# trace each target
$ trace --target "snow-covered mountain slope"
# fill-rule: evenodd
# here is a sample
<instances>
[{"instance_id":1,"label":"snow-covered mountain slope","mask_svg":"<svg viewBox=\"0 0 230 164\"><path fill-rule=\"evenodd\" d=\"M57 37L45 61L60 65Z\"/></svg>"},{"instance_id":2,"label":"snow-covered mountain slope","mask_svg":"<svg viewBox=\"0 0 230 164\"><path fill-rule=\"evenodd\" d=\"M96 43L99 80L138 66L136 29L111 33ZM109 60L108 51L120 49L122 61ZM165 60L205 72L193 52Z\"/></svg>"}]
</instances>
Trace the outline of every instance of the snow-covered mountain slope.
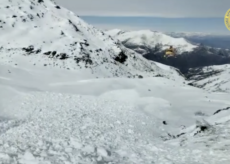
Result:
<instances>
[{"instance_id":1,"label":"snow-covered mountain slope","mask_svg":"<svg viewBox=\"0 0 230 164\"><path fill-rule=\"evenodd\" d=\"M58 68L72 70L85 70L86 72L90 72L96 77L108 77L121 76L128 77L148 76L152 77L160 73L153 70L158 67L154 63L150 63L139 55L116 42L110 37L101 31L86 23L78 17L72 12L56 4L49 0L42 1L24 0L16 0L12 1L6 0L2 0L0 3L1 4L0 17L0 33L1 37L0 44L0 62L15 65L25 64L25 61L35 66L47 67L47 69L54 68Z\"/></svg>"},{"instance_id":2,"label":"snow-covered mountain slope","mask_svg":"<svg viewBox=\"0 0 230 164\"><path fill-rule=\"evenodd\" d=\"M203 152L204 144L195 148L188 144L182 147L178 146L176 140L173 145L164 139L167 134L178 134L183 126L189 127L194 124L197 119L209 119L217 109L224 109L230 106L229 93L212 93L185 84L184 77L175 69L166 65L149 61L132 51L127 49L102 32L89 25L69 11L55 4L50 0L2 0L0 4L1 34L4 39L0 41L1 52L0 63L0 164L7 164L64 164L74 164L78 163L95 164L107 164L111 163L118 164L151 164L155 163L166 164L176 163L181 164L214 164L226 162L230 162L227 152L217 150L213 148ZM225 149L224 143L228 143L229 136L226 136L226 140L222 140L223 145L219 147ZM135 76L140 78L126 78ZM225 123L229 122L226 117Z\"/></svg>"},{"instance_id":3,"label":"snow-covered mountain slope","mask_svg":"<svg viewBox=\"0 0 230 164\"><path fill-rule=\"evenodd\" d=\"M209 117L209 118L205 120L201 120L197 121L195 125L186 128L176 135L172 135L167 137L167 143L174 145L174 146L177 145L181 147L191 147L197 154L202 154L202 152L209 152L210 154L215 153L211 151L215 148L216 161L211 161L214 163L219 163L228 164L229 162L226 156L228 156L228 152L230 151L230 146L229 148L230 142L229 136L230 132L230 107L220 109L213 113L213 115ZM203 149L197 149L198 147L199 147Z\"/></svg>"},{"instance_id":4,"label":"snow-covered mountain slope","mask_svg":"<svg viewBox=\"0 0 230 164\"><path fill-rule=\"evenodd\" d=\"M183 38L174 38L170 36L160 32L148 30L131 31L123 32L125 31L120 31L117 29L112 30L106 31L107 34L118 39L119 40L124 44L131 47L134 46L139 46L135 48L139 48L136 50L142 52L142 54L146 54L148 52L144 52L147 50L142 47L147 47L150 49L155 48L158 44L162 45L161 49L164 50L168 48L172 45L173 47L177 49L178 53L179 54L184 52L188 52L193 51L193 49L197 47L197 46L190 43L186 40Z\"/></svg>"},{"instance_id":5,"label":"snow-covered mountain slope","mask_svg":"<svg viewBox=\"0 0 230 164\"><path fill-rule=\"evenodd\" d=\"M190 69L187 75L185 76L187 76L189 80L189 84L200 88L203 88L209 91L222 92L229 92L230 94L230 66L229 64L225 64L227 65L213 66L198 68Z\"/></svg>"},{"instance_id":6,"label":"snow-covered mountain slope","mask_svg":"<svg viewBox=\"0 0 230 164\"><path fill-rule=\"evenodd\" d=\"M230 106L229 98L229 94L210 93L200 89L175 81L161 77L157 77L138 79L121 78L89 79L84 78L84 73L68 70L58 70L22 65L16 67L8 65L0 65L0 138L0 162L6 164L12 164L17 163L25 164L30 163L47 164L52 162L57 164L68 163L113 163L117 164L124 163L132 163L136 164L143 163L149 164L152 163L203 164L208 163L215 164L219 161L225 161L230 162L230 159L226 152L217 150L214 147L204 152L205 145L194 147L188 144L182 146L178 146L178 140L169 141L164 139L169 134L179 134L181 130L184 126L188 127L196 122L197 119L208 119L218 109L222 109ZM224 149L224 143L228 143L229 136L226 136L227 139L221 141L222 145L218 147ZM166 71L169 67L159 64ZM193 140L193 136L187 139ZM201 140L205 143L206 139Z\"/></svg>"}]
</instances>

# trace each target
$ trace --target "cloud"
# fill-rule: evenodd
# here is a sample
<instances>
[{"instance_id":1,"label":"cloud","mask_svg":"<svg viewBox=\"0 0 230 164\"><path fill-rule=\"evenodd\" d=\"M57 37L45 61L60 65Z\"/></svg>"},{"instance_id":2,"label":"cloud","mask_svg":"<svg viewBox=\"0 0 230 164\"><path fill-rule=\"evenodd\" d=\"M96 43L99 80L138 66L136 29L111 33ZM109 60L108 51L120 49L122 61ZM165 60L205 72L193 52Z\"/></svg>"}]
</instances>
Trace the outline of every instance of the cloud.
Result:
<instances>
[{"instance_id":1,"label":"cloud","mask_svg":"<svg viewBox=\"0 0 230 164\"><path fill-rule=\"evenodd\" d=\"M56 0L56 2L69 9L76 13L77 15L86 16L142 16L163 17L205 17L224 17L225 13L226 13L230 6L230 0Z\"/></svg>"},{"instance_id":2,"label":"cloud","mask_svg":"<svg viewBox=\"0 0 230 164\"><path fill-rule=\"evenodd\" d=\"M118 29L127 31L132 30L138 30L149 29L149 27L137 26L126 25L120 24L109 24L99 23L95 23L92 25L99 29L104 30Z\"/></svg>"},{"instance_id":3,"label":"cloud","mask_svg":"<svg viewBox=\"0 0 230 164\"><path fill-rule=\"evenodd\" d=\"M173 32L171 31L178 32L196 32L222 34L222 33L229 34L229 29L228 31L224 24L223 18L167 18L145 17L113 17L85 16L81 16L82 19L98 28L103 29L112 29L116 28L124 30L131 30L148 29L165 32Z\"/></svg>"}]
</instances>

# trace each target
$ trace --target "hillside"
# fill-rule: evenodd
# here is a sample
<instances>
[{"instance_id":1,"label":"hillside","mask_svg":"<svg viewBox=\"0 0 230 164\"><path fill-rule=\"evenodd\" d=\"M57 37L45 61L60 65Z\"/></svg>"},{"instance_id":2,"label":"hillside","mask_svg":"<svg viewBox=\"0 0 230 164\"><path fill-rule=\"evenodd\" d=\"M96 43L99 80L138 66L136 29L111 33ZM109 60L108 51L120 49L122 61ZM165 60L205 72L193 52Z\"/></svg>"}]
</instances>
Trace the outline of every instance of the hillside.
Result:
<instances>
[{"instance_id":1,"label":"hillside","mask_svg":"<svg viewBox=\"0 0 230 164\"><path fill-rule=\"evenodd\" d=\"M190 69L187 75L189 82L190 85L205 89L209 91L222 92L230 92L230 76L229 78L230 72L230 66L229 64L225 64L227 65L213 66L198 68Z\"/></svg>"}]
</instances>

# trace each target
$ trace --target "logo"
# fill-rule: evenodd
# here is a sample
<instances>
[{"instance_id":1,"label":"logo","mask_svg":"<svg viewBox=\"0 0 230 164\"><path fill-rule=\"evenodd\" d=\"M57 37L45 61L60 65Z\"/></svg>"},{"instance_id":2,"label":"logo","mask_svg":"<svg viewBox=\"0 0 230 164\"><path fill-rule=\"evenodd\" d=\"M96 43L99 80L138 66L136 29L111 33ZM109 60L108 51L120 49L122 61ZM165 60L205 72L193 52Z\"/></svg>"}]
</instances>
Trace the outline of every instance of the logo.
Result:
<instances>
[{"instance_id":1,"label":"logo","mask_svg":"<svg viewBox=\"0 0 230 164\"><path fill-rule=\"evenodd\" d=\"M229 31L230 29L230 9L226 12L224 20L226 26Z\"/></svg>"}]
</instances>

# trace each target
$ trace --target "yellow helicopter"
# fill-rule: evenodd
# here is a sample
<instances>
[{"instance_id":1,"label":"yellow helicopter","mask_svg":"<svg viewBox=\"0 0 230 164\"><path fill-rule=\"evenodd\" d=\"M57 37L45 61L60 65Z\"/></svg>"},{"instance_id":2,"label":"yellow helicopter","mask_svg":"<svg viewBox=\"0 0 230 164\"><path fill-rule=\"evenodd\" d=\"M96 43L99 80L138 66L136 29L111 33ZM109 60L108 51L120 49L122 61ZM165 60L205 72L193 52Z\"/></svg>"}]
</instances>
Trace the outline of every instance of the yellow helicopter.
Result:
<instances>
[{"instance_id":1,"label":"yellow helicopter","mask_svg":"<svg viewBox=\"0 0 230 164\"><path fill-rule=\"evenodd\" d=\"M165 55L164 56L165 58L170 57L176 57L176 50L172 47L174 46L170 46L168 50L167 48L165 51Z\"/></svg>"}]
</instances>

